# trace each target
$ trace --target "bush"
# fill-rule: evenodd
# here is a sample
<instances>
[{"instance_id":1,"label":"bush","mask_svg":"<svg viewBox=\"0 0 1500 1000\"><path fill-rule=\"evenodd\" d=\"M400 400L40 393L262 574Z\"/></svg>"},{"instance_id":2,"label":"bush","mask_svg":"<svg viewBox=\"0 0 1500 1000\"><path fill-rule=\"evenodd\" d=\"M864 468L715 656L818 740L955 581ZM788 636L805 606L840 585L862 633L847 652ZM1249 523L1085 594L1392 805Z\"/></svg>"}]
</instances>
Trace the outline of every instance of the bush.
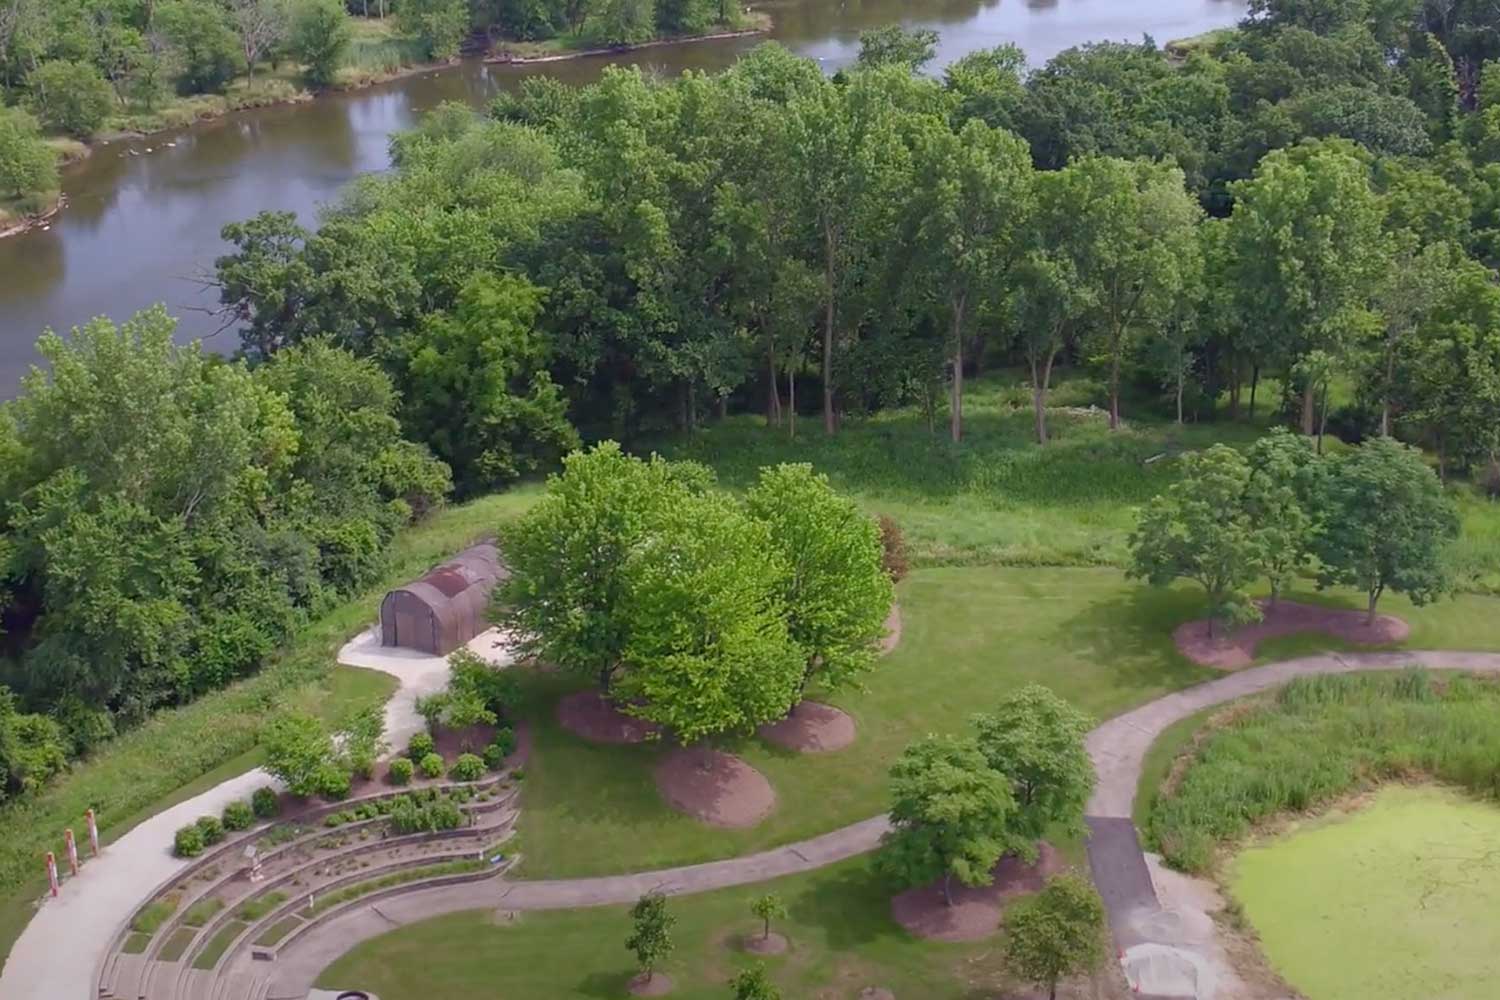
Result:
<instances>
[{"instance_id":1,"label":"bush","mask_svg":"<svg viewBox=\"0 0 1500 1000\"><path fill-rule=\"evenodd\" d=\"M486 769L485 761L477 755L470 753L465 753L460 755L449 772L449 776L459 781L474 781L482 777Z\"/></svg>"},{"instance_id":2,"label":"bush","mask_svg":"<svg viewBox=\"0 0 1500 1000\"><path fill-rule=\"evenodd\" d=\"M507 757L516 751L517 739L514 730L509 727L502 727L496 732L492 741L492 745L500 750L502 757Z\"/></svg>"},{"instance_id":3,"label":"bush","mask_svg":"<svg viewBox=\"0 0 1500 1000\"><path fill-rule=\"evenodd\" d=\"M174 855L180 858L190 858L198 856L204 849L205 845L201 829L194 823L178 829L174 835L173 850Z\"/></svg>"},{"instance_id":4,"label":"bush","mask_svg":"<svg viewBox=\"0 0 1500 1000\"><path fill-rule=\"evenodd\" d=\"M0 105L0 196L36 194L58 188L58 178L55 153L42 139L38 124L32 115L20 109L7 109Z\"/></svg>"},{"instance_id":5,"label":"bush","mask_svg":"<svg viewBox=\"0 0 1500 1000\"><path fill-rule=\"evenodd\" d=\"M230 831L237 831L246 829L254 823L255 814L250 803L243 800L236 800L226 805L222 813L221 819L223 827Z\"/></svg>"},{"instance_id":6,"label":"bush","mask_svg":"<svg viewBox=\"0 0 1500 1000\"><path fill-rule=\"evenodd\" d=\"M317 781L317 791L323 798L334 801L340 800L347 797L350 793L352 780L349 772L336 764L330 763L321 768Z\"/></svg>"},{"instance_id":7,"label":"bush","mask_svg":"<svg viewBox=\"0 0 1500 1000\"><path fill-rule=\"evenodd\" d=\"M409 834L423 832L435 832L457 828L463 824L464 815L455 802L447 798L437 799L424 804L403 796L395 805L390 814L390 830L397 834Z\"/></svg>"},{"instance_id":8,"label":"bush","mask_svg":"<svg viewBox=\"0 0 1500 1000\"><path fill-rule=\"evenodd\" d=\"M420 759L419 766L425 777L432 778L442 777L444 767L442 758L434 752L429 752Z\"/></svg>"},{"instance_id":9,"label":"bush","mask_svg":"<svg viewBox=\"0 0 1500 1000\"><path fill-rule=\"evenodd\" d=\"M885 570L893 582L898 582L909 573L909 557L904 535L898 523L891 516L882 514L878 517L883 550L882 563Z\"/></svg>"},{"instance_id":10,"label":"bush","mask_svg":"<svg viewBox=\"0 0 1500 1000\"><path fill-rule=\"evenodd\" d=\"M483 750L483 759L486 766L492 770L499 770L503 767L506 754L501 746L496 743L492 743Z\"/></svg>"},{"instance_id":11,"label":"bush","mask_svg":"<svg viewBox=\"0 0 1500 1000\"><path fill-rule=\"evenodd\" d=\"M201 833L204 845L215 845L225 838L225 829L218 817L210 816L201 816L194 823Z\"/></svg>"},{"instance_id":12,"label":"bush","mask_svg":"<svg viewBox=\"0 0 1500 1000\"><path fill-rule=\"evenodd\" d=\"M412 737L408 745L407 756L414 761L419 761L435 751L435 743L430 733L420 732Z\"/></svg>"},{"instance_id":13,"label":"bush","mask_svg":"<svg viewBox=\"0 0 1500 1000\"><path fill-rule=\"evenodd\" d=\"M414 767L412 760L403 756L391 761L388 772L389 782L394 785L403 786L409 783L413 775Z\"/></svg>"},{"instance_id":14,"label":"bush","mask_svg":"<svg viewBox=\"0 0 1500 1000\"><path fill-rule=\"evenodd\" d=\"M87 139L103 125L113 105L113 96L108 84L96 69L88 63L58 60L44 63L29 75L32 108L45 127Z\"/></svg>"},{"instance_id":15,"label":"bush","mask_svg":"<svg viewBox=\"0 0 1500 1000\"><path fill-rule=\"evenodd\" d=\"M253 793L251 799L251 807L255 816L261 818L270 818L277 815L280 807L278 798L274 789L269 786L262 786Z\"/></svg>"}]
</instances>

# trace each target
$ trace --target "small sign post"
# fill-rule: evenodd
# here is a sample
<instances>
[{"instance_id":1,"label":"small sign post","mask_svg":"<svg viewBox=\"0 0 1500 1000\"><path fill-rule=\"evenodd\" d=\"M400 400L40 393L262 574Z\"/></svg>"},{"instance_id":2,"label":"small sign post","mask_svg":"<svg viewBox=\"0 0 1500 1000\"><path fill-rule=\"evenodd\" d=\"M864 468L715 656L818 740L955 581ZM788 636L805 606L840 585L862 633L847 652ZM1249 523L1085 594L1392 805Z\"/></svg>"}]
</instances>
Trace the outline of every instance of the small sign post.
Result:
<instances>
[{"instance_id":1,"label":"small sign post","mask_svg":"<svg viewBox=\"0 0 1500 1000\"><path fill-rule=\"evenodd\" d=\"M86 811L86 819L91 852L92 856L97 858L99 855L99 843L97 823L94 810L91 808Z\"/></svg>"},{"instance_id":2,"label":"small sign post","mask_svg":"<svg viewBox=\"0 0 1500 1000\"><path fill-rule=\"evenodd\" d=\"M79 871L79 865L76 841L72 829L65 829L65 844L71 876L77 876Z\"/></svg>"},{"instance_id":3,"label":"small sign post","mask_svg":"<svg viewBox=\"0 0 1500 1000\"><path fill-rule=\"evenodd\" d=\"M49 881L50 892L53 897L59 896L59 880L57 867L54 853L49 851L46 855L46 864Z\"/></svg>"}]
</instances>

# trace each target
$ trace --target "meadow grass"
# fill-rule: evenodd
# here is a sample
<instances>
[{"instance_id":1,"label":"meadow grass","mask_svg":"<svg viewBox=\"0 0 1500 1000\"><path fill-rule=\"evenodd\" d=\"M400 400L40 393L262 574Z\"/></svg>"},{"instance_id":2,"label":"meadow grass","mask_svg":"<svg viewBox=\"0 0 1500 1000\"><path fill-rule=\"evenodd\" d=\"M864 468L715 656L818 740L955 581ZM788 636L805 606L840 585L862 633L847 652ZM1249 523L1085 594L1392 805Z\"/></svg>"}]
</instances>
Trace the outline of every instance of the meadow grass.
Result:
<instances>
[{"instance_id":1,"label":"meadow grass","mask_svg":"<svg viewBox=\"0 0 1500 1000\"><path fill-rule=\"evenodd\" d=\"M1214 729L1202 742L1174 790L1158 798L1144 826L1148 839L1174 867L1199 874L1214 868L1221 845L1241 840L1258 824L1283 814L1316 810L1341 797L1385 781L1431 778L1491 799L1500 797L1500 728L1493 723L1500 706L1500 682L1490 678L1412 670L1396 674L1331 675L1299 678Z\"/></svg>"},{"instance_id":2,"label":"meadow grass","mask_svg":"<svg viewBox=\"0 0 1500 1000\"><path fill-rule=\"evenodd\" d=\"M727 984L737 971L757 960L740 948L745 936L760 933L760 922L750 913L751 900L769 891L778 893L788 906L789 918L773 922L772 930L789 938L789 952L763 960L772 979L787 998L854 997L866 986L884 986L900 997L959 1000L1010 994L997 937L959 945L914 939L889 918L890 886L874 874L869 859L861 857L809 873L760 884L670 899L667 908L678 918L672 934L676 950L661 970L673 979L672 997L682 1000L718 1000L731 994ZM623 942L631 931L628 907L600 907L498 916L491 910L453 914L406 926L353 948L318 977L320 988L360 988L388 1000L418 1000L435 996L450 1000L584 1000L624 996L635 969Z\"/></svg>"},{"instance_id":3,"label":"meadow grass","mask_svg":"<svg viewBox=\"0 0 1500 1000\"><path fill-rule=\"evenodd\" d=\"M1274 969L1300 994L1314 1000L1406 1000L1413 997L1441 997L1447 1000L1489 1000L1500 972L1500 934L1493 917L1500 904L1500 869L1492 846L1500 835L1500 810L1449 788L1386 786L1352 810L1335 810L1245 848L1230 864L1225 882Z\"/></svg>"}]
</instances>

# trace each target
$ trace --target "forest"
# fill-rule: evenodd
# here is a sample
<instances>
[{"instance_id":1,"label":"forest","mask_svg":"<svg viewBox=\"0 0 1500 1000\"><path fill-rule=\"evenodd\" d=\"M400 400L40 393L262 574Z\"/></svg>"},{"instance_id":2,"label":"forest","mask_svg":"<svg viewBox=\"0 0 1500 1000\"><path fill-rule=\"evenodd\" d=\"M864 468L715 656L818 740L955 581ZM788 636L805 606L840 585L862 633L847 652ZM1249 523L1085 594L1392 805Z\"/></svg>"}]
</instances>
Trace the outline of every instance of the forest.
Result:
<instances>
[{"instance_id":1,"label":"forest","mask_svg":"<svg viewBox=\"0 0 1500 1000\"><path fill-rule=\"evenodd\" d=\"M866 35L858 66L832 76L774 44L755 47L729 72L664 79L620 68L582 89L532 77L485 112L445 105L392 143L393 171L359 180L310 227L273 212L230 225L211 277L241 348L233 361L171 343L172 321L159 310L42 341L48 363L0 413L0 579L5 595L0 747L6 793L21 795L116 730L252 671L299 623L373 579L393 531L449 496L473 498L549 471L582 442L614 438L630 449L666 432L687 435L732 411L761 413L779 435L839 435L845 426L900 407L922 413L934 448L963 453L965 380L1002 365L1024 373L1039 447L1048 442L1048 392L1059 369L1097 376L1110 427L1128 427L1135 406L1183 423L1276 418L1315 439L1391 436L1427 448L1442 475L1500 491L1500 293L1492 274L1500 248L1500 20L1481 4L1257 1L1241 28L1166 51L1151 41L1086 45L1031 68L1013 46L975 53L932 72L933 35L890 28ZM18 49L15 11L75 9L10 0L0 8L0 50L14 91L58 48Z\"/></svg>"}]
</instances>

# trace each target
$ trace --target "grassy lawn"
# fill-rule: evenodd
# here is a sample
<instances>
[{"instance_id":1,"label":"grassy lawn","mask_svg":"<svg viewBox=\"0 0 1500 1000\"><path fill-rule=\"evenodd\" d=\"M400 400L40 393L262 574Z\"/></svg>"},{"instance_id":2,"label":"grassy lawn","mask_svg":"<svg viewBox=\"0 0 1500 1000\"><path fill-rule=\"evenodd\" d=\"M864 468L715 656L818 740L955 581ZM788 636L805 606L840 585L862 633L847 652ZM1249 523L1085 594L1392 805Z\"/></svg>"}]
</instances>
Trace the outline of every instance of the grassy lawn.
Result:
<instances>
[{"instance_id":1,"label":"grassy lawn","mask_svg":"<svg viewBox=\"0 0 1500 1000\"><path fill-rule=\"evenodd\" d=\"M924 943L907 935L888 918L889 887L871 872L868 861L857 859L814 872L759 885L672 899L668 905L679 921L673 931L676 952L663 969L677 984L671 995L682 1000L718 1000L729 995L727 981L751 959L737 946L746 934L758 933L759 922L750 914L750 901L769 890L781 894L791 917L772 926L791 941L789 953L764 960L786 998L853 999L864 986L883 985L900 997L957 1000L994 995L1006 983L995 938L967 944ZM368 990L386 1000L493 1000L592 1000L625 996L634 961L623 945L631 925L626 907L521 914L515 921L496 920L490 911L453 914L411 926L357 946L319 977L319 986Z\"/></svg>"},{"instance_id":2,"label":"grassy lawn","mask_svg":"<svg viewBox=\"0 0 1500 1000\"><path fill-rule=\"evenodd\" d=\"M952 567L918 570L898 589L905 627L901 645L868 676L865 690L831 697L859 722L859 740L845 752L798 756L751 739L725 740L725 745L767 775L778 796L777 810L764 822L748 830L714 830L682 817L662 805L650 773L662 750L654 746L605 747L586 744L555 725L552 705L575 683L549 674L532 677L528 710L536 730L536 752L528 768L521 821L527 877L583 876L654 868L731 856L810 837L878 813L885 807L886 768L908 742L929 732L961 731L970 716L1020 684L1038 680L1100 719L1217 674L1184 662L1170 645L1171 627L1202 612L1200 592L1183 586L1160 591L1128 582L1114 569ZM1412 647L1500 649L1500 604L1493 598L1467 595L1420 610L1392 597L1386 609L1413 622ZM1258 659L1270 659L1329 646L1329 640L1309 636L1268 645ZM1355 606L1354 595L1298 593L1291 596ZM1175 753L1164 752L1156 767L1163 774Z\"/></svg>"},{"instance_id":3,"label":"grassy lawn","mask_svg":"<svg viewBox=\"0 0 1500 1000\"><path fill-rule=\"evenodd\" d=\"M477 538L493 533L498 525L532 502L535 490L519 490L445 510L395 538L387 572L379 583L305 628L293 643L259 673L185 707L167 710L113 741L41 793L0 810L0 954L6 953L31 916L33 900L46 890L38 861L48 849L62 857L62 831L68 825L81 830L85 809L95 808L106 844L150 816L259 764L256 739L265 719L285 706L295 706L335 721L386 700L395 688L395 679L378 672L334 666L336 652L349 636L377 618L379 600L388 589L417 575Z\"/></svg>"},{"instance_id":4,"label":"grassy lawn","mask_svg":"<svg viewBox=\"0 0 1500 1000\"><path fill-rule=\"evenodd\" d=\"M1400 1000L1417 996L1469 1000L1493 997L1500 972L1500 926L1492 917L1500 906L1500 864L1492 848L1500 834L1500 810L1443 788L1390 786L1355 812L1336 811L1245 849L1229 866L1228 885L1257 933L1271 966L1310 1000Z\"/></svg>"}]
</instances>

